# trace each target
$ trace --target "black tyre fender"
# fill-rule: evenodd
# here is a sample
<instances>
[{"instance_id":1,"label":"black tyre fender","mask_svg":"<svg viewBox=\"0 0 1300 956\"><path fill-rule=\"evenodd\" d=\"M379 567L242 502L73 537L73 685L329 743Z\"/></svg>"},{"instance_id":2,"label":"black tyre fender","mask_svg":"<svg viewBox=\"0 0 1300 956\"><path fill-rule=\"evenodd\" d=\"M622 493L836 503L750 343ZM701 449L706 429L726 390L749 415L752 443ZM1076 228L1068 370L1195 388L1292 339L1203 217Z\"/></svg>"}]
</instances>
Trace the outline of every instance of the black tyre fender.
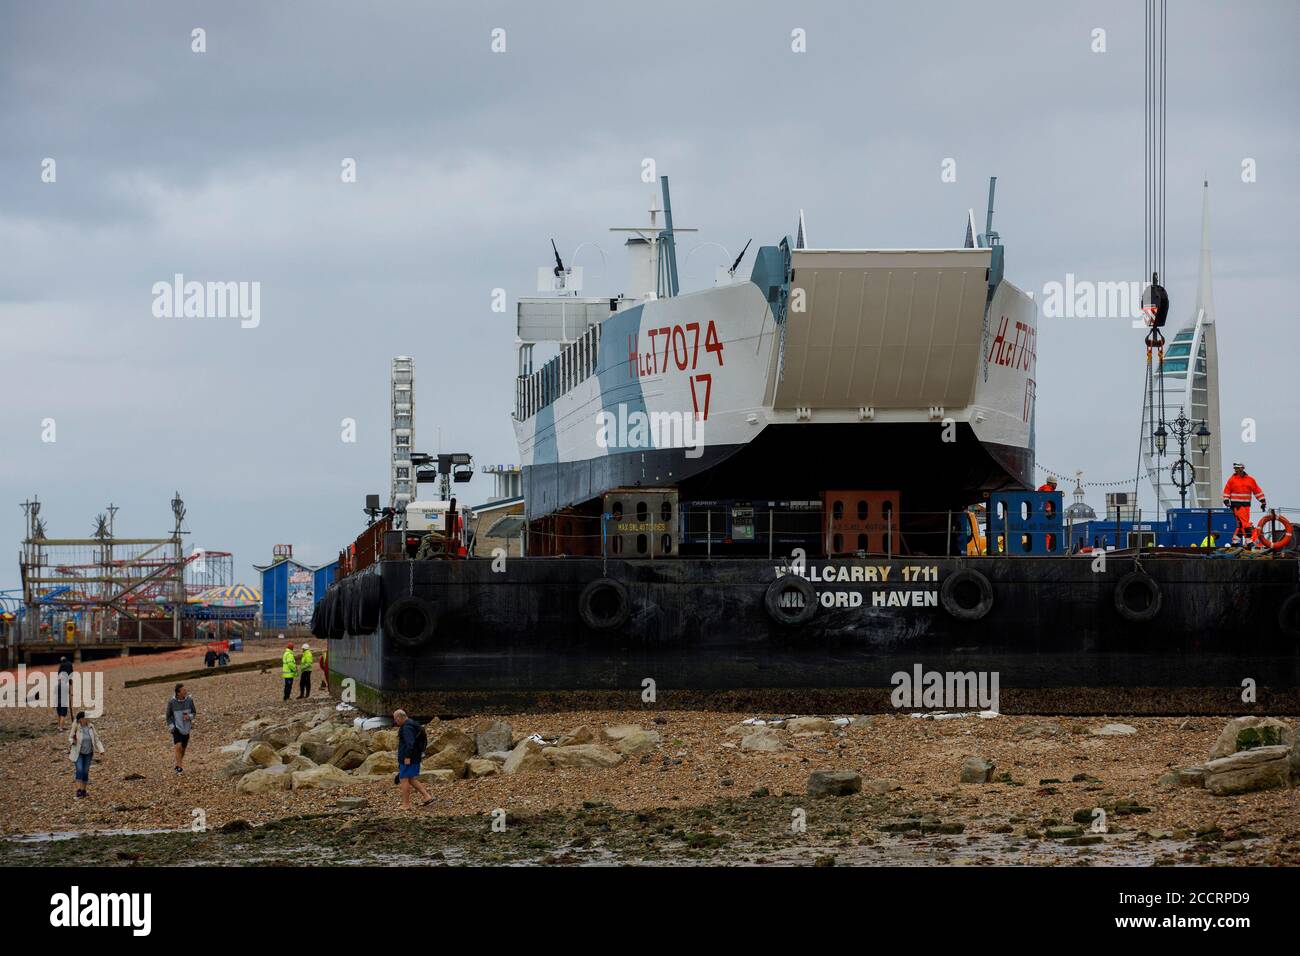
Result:
<instances>
[{"instance_id":1,"label":"black tyre fender","mask_svg":"<svg viewBox=\"0 0 1300 956\"><path fill-rule=\"evenodd\" d=\"M347 633L351 635L357 635L361 633L360 616L360 578L355 575L345 579L343 593L345 601L344 621Z\"/></svg>"},{"instance_id":2,"label":"black tyre fender","mask_svg":"<svg viewBox=\"0 0 1300 956\"><path fill-rule=\"evenodd\" d=\"M590 582L583 588L578 601L578 613L582 620L588 627L599 631L615 629L624 625L630 617L631 609L631 601L626 587L620 582L612 578L604 577Z\"/></svg>"},{"instance_id":3,"label":"black tyre fender","mask_svg":"<svg viewBox=\"0 0 1300 956\"><path fill-rule=\"evenodd\" d=\"M420 649L432 639L436 630L437 616L433 605L425 599L412 595L404 595L390 604L384 616L385 631L401 647L412 650Z\"/></svg>"},{"instance_id":4,"label":"black tyre fender","mask_svg":"<svg viewBox=\"0 0 1300 956\"><path fill-rule=\"evenodd\" d=\"M326 619L328 592L316 602L313 608L309 628L312 635L319 639L326 639L328 635L327 629L323 623Z\"/></svg>"},{"instance_id":5,"label":"black tyre fender","mask_svg":"<svg viewBox=\"0 0 1300 956\"><path fill-rule=\"evenodd\" d=\"M333 639L339 636L334 630L334 620L337 597L337 588L329 588L314 607L310 630L314 637L325 640Z\"/></svg>"},{"instance_id":6,"label":"black tyre fender","mask_svg":"<svg viewBox=\"0 0 1300 956\"><path fill-rule=\"evenodd\" d=\"M377 574L365 574L359 580L357 587L357 594L354 600L356 609L357 627L355 633L366 635L374 633L378 628L382 619L383 599L383 579Z\"/></svg>"},{"instance_id":7,"label":"black tyre fender","mask_svg":"<svg viewBox=\"0 0 1300 956\"><path fill-rule=\"evenodd\" d=\"M338 583L337 588L336 602L338 609L336 613L341 629L341 633L346 634L350 633L351 627L351 603L350 578L344 578Z\"/></svg>"},{"instance_id":8,"label":"black tyre fender","mask_svg":"<svg viewBox=\"0 0 1300 956\"><path fill-rule=\"evenodd\" d=\"M778 624L790 626L802 625L812 619L820 605L816 590L805 577L795 574L786 574L779 577L768 585L764 595L764 606L770 618ZM800 596L801 602L788 603L784 600L786 595L793 592Z\"/></svg>"},{"instance_id":9,"label":"black tyre fender","mask_svg":"<svg viewBox=\"0 0 1300 956\"><path fill-rule=\"evenodd\" d=\"M334 640L342 638L346 634L346 629L343 614L343 609L340 584L336 584L327 591L326 599L328 603L327 616L325 622L329 639Z\"/></svg>"},{"instance_id":10,"label":"black tyre fender","mask_svg":"<svg viewBox=\"0 0 1300 956\"><path fill-rule=\"evenodd\" d=\"M950 616L963 621L978 621L985 617L992 609L994 602L994 593L991 583L987 577L978 570L963 568L946 578L940 588L940 602L943 608Z\"/></svg>"},{"instance_id":11,"label":"black tyre fender","mask_svg":"<svg viewBox=\"0 0 1300 956\"><path fill-rule=\"evenodd\" d=\"M1280 605L1277 616L1278 625L1283 634L1290 638L1300 638L1300 593L1289 595Z\"/></svg>"},{"instance_id":12,"label":"black tyre fender","mask_svg":"<svg viewBox=\"0 0 1300 956\"><path fill-rule=\"evenodd\" d=\"M1119 615L1130 622L1141 623L1151 621L1159 614L1162 604L1162 593L1158 583L1143 571L1133 571L1123 576L1116 585L1114 591L1114 605ZM1144 607L1134 607L1128 599L1139 589L1146 594L1146 603Z\"/></svg>"}]
</instances>

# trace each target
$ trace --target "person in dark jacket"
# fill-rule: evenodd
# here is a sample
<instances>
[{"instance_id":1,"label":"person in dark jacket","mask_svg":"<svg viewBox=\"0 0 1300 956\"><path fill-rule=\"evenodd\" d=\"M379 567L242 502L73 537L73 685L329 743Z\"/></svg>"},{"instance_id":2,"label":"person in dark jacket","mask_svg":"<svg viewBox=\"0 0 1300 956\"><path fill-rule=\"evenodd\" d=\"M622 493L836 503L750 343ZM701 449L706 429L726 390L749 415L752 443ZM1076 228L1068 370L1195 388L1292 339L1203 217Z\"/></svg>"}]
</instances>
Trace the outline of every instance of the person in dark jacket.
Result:
<instances>
[{"instance_id":1,"label":"person in dark jacket","mask_svg":"<svg viewBox=\"0 0 1300 956\"><path fill-rule=\"evenodd\" d=\"M73 670L73 663L65 656L60 659L56 675L54 700L60 732L64 729L71 703L71 686Z\"/></svg>"},{"instance_id":2,"label":"person in dark jacket","mask_svg":"<svg viewBox=\"0 0 1300 956\"><path fill-rule=\"evenodd\" d=\"M418 778L423 754L418 742L423 735L421 726L407 715L405 711L400 709L393 713L394 724L398 729L398 778L401 789L401 809L411 810L411 790L413 786L424 797L422 805L427 805L433 802L434 796Z\"/></svg>"}]
</instances>

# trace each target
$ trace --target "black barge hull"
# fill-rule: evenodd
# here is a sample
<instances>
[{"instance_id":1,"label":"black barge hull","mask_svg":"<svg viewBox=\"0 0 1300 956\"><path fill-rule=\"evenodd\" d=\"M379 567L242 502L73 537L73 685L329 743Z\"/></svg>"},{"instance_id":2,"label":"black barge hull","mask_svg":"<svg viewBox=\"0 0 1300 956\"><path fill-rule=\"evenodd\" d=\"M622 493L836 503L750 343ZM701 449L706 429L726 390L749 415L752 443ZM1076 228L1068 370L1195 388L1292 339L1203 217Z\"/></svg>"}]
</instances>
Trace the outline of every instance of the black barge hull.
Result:
<instances>
[{"instance_id":1,"label":"black barge hull","mask_svg":"<svg viewBox=\"0 0 1300 956\"><path fill-rule=\"evenodd\" d=\"M1246 558L1111 553L1100 570L1089 557L814 560L792 570L769 560L623 560L536 558L410 561L382 561L332 587L335 619L349 622L329 639L330 682L336 690L349 678L359 708L379 714L400 707L417 714L495 713L583 708L718 709L771 713L892 711L897 674L924 671L997 673L1002 713L1300 713L1297 562L1293 557Z\"/></svg>"}]
</instances>

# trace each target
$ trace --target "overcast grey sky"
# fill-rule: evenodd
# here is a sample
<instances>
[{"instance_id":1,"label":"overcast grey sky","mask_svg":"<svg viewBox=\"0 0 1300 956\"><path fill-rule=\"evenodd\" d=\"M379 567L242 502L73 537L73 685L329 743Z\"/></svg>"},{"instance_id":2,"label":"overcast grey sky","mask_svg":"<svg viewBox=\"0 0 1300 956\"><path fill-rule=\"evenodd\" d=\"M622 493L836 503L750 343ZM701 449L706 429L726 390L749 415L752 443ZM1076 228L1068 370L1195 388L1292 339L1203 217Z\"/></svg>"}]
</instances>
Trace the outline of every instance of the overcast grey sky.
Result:
<instances>
[{"instance_id":1,"label":"overcast grey sky","mask_svg":"<svg viewBox=\"0 0 1300 956\"><path fill-rule=\"evenodd\" d=\"M143 536L167 530L171 492L183 491L194 546L235 551L237 577L248 582L279 541L310 562L326 562L359 531L364 493L386 493L388 360L401 352L417 358L417 447L474 453L478 465L517 459L511 428L514 296L532 294L553 235L564 253L597 241L610 257L583 254L589 293L620 292L624 257L606 227L641 222L650 193L639 177L644 156L671 177L676 222L703 230L683 243L686 288L706 286L726 247L777 242L804 207L813 246L958 246L968 206L982 218L988 175L999 176L996 224L1007 247L1007 278L1033 292L1069 273L1094 281L1139 280L1142 266L1142 3L727 3L77 2L0 0L0 441L1 588L16 586L22 498L39 493L51 535L86 535L109 500L119 504L118 533ZM1274 504L1299 506L1295 231L1300 218L1298 110L1300 5L1286 1L1171 4L1168 47L1168 278L1174 326L1188 319L1194 295L1202 177L1210 179L1225 460L1243 456ZM1101 481L1134 474L1142 376L1141 334L1123 320L1039 319L1038 461ZM151 287L172 277L261 282L261 321L155 319ZM1257 419L1258 443L1242 445L1239 422ZM342 443L340 420L357 419L358 441ZM495 287L511 296L505 315L489 309ZM358 182L340 182L341 161L357 160ZM957 182L940 182L941 162L956 159ZM464 497L480 501L492 488L480 477ZM492 29L505 29L506 53L490 51ZM807 53L791 52L793 29L806 30ZM193 28L206 30L206 53L191 52ZM44 158L57 161L57 182L41 182ZM1242 159L1256 160L1257 182L1242 182ZM1093 29L1106 30L1106 53L1091 52ZM43 419L55 419L57 441L43 441Z\"/></svg>"}]
</instances>

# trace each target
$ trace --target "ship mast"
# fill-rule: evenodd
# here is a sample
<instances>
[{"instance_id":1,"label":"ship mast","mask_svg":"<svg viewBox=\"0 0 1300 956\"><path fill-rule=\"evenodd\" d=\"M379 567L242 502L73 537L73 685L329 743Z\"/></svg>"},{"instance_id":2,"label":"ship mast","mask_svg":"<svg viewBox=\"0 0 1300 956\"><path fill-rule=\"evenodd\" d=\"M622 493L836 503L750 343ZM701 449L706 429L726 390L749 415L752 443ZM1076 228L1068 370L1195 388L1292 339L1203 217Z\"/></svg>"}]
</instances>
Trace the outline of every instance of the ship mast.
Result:
<instances>
[{"instance_id":1,"label":"ship mast","mask_svg":"<svg viewBox=\"0 0 1300 956\"><path fill-rule=\"evenodd\" d=\"M679 293L678 269L676 255L675 234L681 232L698 232L697 228L675 227L673 223L668 177L660 176L664 221L662 227L655 221L659 210L653 203L649 210L651 224L647 227L611 227L610 231L635 233L635 237L628 240L628 246L645 245L648 271L653 274L654 287L650 289L633 289L632 294L636 297L664 298L675 296Z\"/></svg>"}]
</instances>

